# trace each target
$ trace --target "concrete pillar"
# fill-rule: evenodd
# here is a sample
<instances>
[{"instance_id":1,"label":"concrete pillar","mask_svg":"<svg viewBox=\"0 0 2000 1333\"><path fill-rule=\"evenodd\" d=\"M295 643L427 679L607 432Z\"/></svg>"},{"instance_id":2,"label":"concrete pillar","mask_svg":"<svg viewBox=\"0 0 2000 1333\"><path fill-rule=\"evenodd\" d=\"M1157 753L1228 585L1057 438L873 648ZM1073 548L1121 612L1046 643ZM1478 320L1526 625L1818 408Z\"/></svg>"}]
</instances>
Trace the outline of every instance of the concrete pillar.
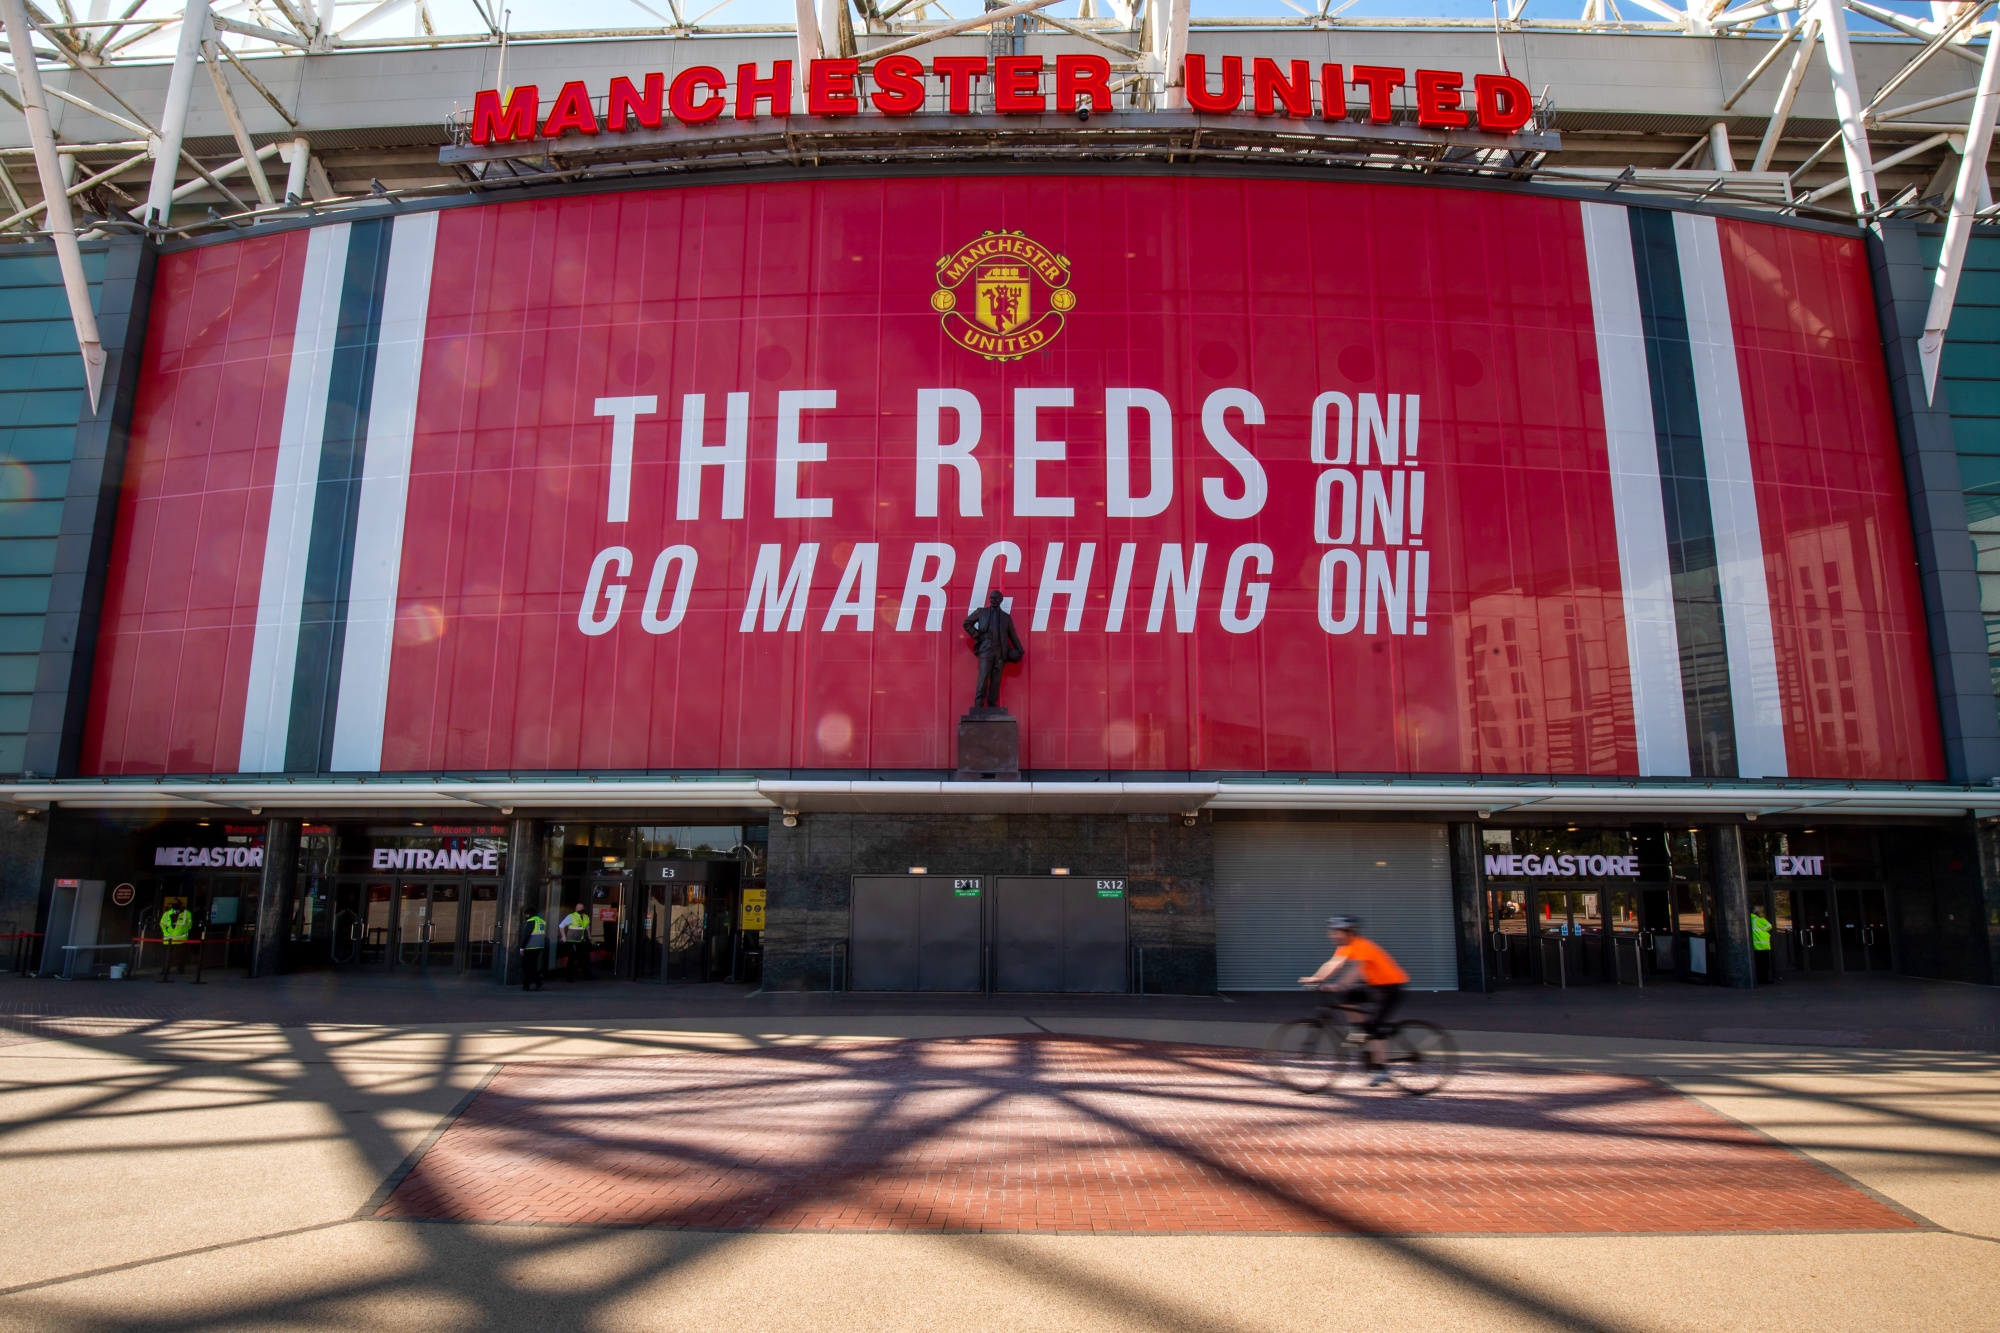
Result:
<instances>
[{"instance_id":1,"label":"concrete pillar","mask_svg":"<svg viewBox=\"0 0 2000 1333\"><path fill-rule=\"evenodd\" d=\"M298 869L302 821L296 818L271 818L267 823L257 916L249 969L251 977L277 976L283 969L283 949L289 934Z\"/></svg>"},{"instance_id":2,"label":"concrete pillar","mask_svg":"<svg viewBox=\"0 0 2000 1333\"><path fill-rule=\"evenodd\" d=\"M1706 829L1706 858L1712 898L1716 937L1710 940L1710 974L1712 982L1737 989L1750 989L1754 983L1746 867L1741 828L1735 825L1722 825Z\"/></svg>"},{"instance_id":3,"label":"concrete pillar","mask_svg":"<svg viewBox=\"0 0 2000 1333\"><path fill-rule=\"evenodd\" d=\"M1449 840L1453 895L1454 928L1459 990L1486 994L1495 988L1485 945L1484 887L1479 830L1476 825L1462 823L1449 826Z\"/></svg>"},{"instance_id":4,"label":"concrete pillar","mask_svg":"<svg viewBox=\"0 0 2000 1333\"><path fill-rule=\"evenodd\" d=\"M506 873L502 883L496 939L494 979L503 985L518 985L521 980L521 959L518 948L521 925L525 913L532 907L539 907L547 917L547 909L537 899L542 877L542 821L517 817L509 822L509 842Z\"/></svg>"}]
</instances>

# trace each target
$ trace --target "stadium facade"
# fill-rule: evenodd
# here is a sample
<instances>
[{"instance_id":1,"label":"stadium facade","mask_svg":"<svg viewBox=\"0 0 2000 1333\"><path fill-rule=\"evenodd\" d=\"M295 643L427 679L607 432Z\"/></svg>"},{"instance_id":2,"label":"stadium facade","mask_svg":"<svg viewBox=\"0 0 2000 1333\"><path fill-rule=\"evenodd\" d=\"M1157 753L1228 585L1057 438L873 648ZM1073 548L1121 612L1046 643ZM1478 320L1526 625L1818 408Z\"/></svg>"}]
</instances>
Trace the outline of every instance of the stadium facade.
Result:
<instances>
[{"instance_id":1,"label":"stadium facade","mask_svg":"<svg viewBox=\"0 0 2000 1333\"><path fill-rule=\"evenodd\" d=\"M960 31L696 34L233 54L247 20L216 17L180 153L130 152L79 105L172 108L174 63L48 62L96 344L65 302L61 235L0 246L7 498L0 505L4 909L20 965L75 976L160 960L159 913L187 906L210 965L517 976L521 916L587 915L599 970L620 978L870 990L1175 992L1284 988L1319 952L1324 915L1361 914L1426 986L1719 984L1868 972L2000 982L2000 722L1980 571L2000 479L2000 233L1978 220L1981 99L1958 131L1877 118L1856 159L1844 91L1784 75L1784 39L1812 58L1817 30L1674 36L1625 30L1201 27L1173 36L1014 5ZM1841 38L1861 97L1949 101L1987 47ZM999 687L1018 755L975 757L964 727L978 669L961 622L999 592L1025 647ZM1942 349L1923 343L1942 261L1956 287ZM11 187L29 209L32 121L14 118Z\"/></svg>"}]
</instances>

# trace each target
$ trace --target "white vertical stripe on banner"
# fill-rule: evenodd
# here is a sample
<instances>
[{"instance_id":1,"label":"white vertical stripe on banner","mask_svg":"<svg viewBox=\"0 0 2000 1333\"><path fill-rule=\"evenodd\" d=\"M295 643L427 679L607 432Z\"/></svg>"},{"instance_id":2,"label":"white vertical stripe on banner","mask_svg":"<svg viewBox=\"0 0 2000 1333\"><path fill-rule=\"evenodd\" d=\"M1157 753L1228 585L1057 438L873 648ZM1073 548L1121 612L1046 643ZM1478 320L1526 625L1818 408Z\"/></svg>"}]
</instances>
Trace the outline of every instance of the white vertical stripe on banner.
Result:
<instances>
[{"instance_id":1,"label":"white vertical stripe on banner","mask_svg":"<svg viewBox=\"0 0 2000 1333\"><path fill-rule=\"evenodd\" d=\"M380 770L414 432L438 218L434 211L397 217L392 233L369 414L330 768L334 771L373 772Z\"/></svg>"},{"instance_id":2,"label":"white vertical stripe on banner","mask_svg":"<svg viewBox=\"0 0 2000 1333\"><path fill-rule=\"evenodd\" d=\"M336 334L351 225L342 223L309 231L264 552L239 757L239 772L281 772L285 766L298 638Z\"/></svg>"},{"instance_id":3,"label":"white vertical stripe on banner","mask_svg":"<svg viewBox=\"0 0 2000 1333\"><path fill-rule=\"evenodd\" d=\"M1714 217L1678 213L1675 224L1718 565L1739 775L1746 778L1787 777L1788 769L1765 557L1742 398L1736 343L1720 250L1718 226Z\"/></svg>"},{"instance_id":4,"label":"white vertical stripe on banner","mask_svg":"<svg viewBox=\"0 0 2000 1333\"><path fill-rule=\"evenodd\" d=\"M1630 226L1624 206L1580 203L1589 269L1623 599L1640 775L1686 776L1690 768L1678 638L1647 357L1640 314Z\"/></svg>"}]
</instances>

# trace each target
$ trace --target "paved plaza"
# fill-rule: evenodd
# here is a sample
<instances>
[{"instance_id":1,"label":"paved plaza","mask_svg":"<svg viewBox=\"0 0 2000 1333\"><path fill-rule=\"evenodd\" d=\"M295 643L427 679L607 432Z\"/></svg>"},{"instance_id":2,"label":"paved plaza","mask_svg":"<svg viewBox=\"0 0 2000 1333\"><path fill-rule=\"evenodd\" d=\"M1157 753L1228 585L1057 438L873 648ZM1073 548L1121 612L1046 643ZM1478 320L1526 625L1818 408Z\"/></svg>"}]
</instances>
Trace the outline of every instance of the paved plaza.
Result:
<instances>
[{"instance_id":1,"label":"paved plaza","mask_svg":"<svg viewBox=\"0 0 2000 1333\"><path fill-rule=\"evenodd\" d=\"M452 1022L425 1021L419 993L386 985L335 988L324 1020L299 1022L282 990L235 982L202 989L0 981L0 1141L7 1195L0 1328L45 1331L246 1329L1305 1329L2000 1329L2000 1057L1973 1048L1985 993L1964 990L1959 1049L1908 1050L1459 1028L1469 1068L1447 1092L1419 1100L1352 1087L1309 1097L1269 1084L1254 1061L1277 1001L959 1006L951 1013L883 1012L856 997L789 1000L775 1014L741 993L662 992L642 1019L626 987L564 997L537 1022L513 995L462 993ZM1917 987L1875 991L1877 1006L1943 1004ZM1437 997L1435 1015L1475 1013L1471 997ZM1743 1027L1780 1021L1750 1003Z\"/></svg>"},{"instance_id":2,"label":"paved plaza","mask_svg":"<svg viewBox=\"0 0 2000 1333\"><path fill-rule=\"evenodd\" d=\"M1478 1069L1429 1099L1373 1090L1305 1096L1271 1084L1251 1053L1226 1048L1042 1035L820 1044L809 1048L507 1065L470 1103L373 1215L379 1218L792 1230L1489 1234L1908 1230L1920 1221L1653 1080L1620 1075Z\"/></svg>"}]
</instances>

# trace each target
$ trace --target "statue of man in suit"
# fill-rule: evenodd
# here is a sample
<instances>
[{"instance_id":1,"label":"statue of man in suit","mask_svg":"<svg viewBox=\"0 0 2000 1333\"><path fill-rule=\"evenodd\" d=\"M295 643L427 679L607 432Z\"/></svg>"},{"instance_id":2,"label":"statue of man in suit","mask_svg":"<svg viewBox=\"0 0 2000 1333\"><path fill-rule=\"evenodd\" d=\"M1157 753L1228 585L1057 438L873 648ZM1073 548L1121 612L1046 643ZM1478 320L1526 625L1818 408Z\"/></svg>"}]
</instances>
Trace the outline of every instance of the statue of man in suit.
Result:
<instances>
[{"instance_id":1,"label":"statue of man in suit","mask_svg":"<svg viewBox=\"0 0 2000 1333\"><path fill-rule=\"evenodd\" d=\"M962 624L970 639L970 649L978 657L980 664L975 707L998 707L1000 683L1005 664L1022 661L1024 650L1010 615L1003 607L1003 594L995 591L988 594L987 605L972 612Z\"/></svg>"}]
</instances>

